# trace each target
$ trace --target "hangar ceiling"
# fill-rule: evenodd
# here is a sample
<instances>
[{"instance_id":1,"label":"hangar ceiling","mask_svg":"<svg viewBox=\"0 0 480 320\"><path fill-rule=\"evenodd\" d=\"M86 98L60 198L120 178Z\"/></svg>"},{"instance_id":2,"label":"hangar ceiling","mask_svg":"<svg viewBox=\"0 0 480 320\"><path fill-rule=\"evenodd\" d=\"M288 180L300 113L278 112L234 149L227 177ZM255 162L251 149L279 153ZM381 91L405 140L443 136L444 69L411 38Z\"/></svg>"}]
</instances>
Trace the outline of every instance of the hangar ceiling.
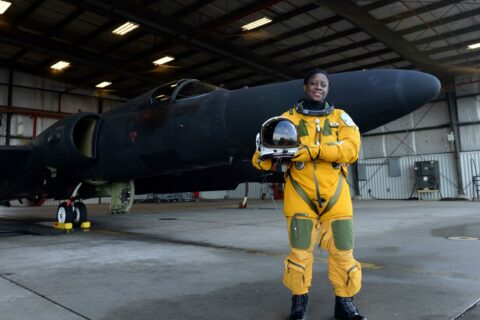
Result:
<instances>
[{"instance_id":1,"label":"hangar ceiling","mask_svg":"<svg viewBox=\"0 0 480 320\"><path fill-rule=\"evenodd\" d=\"M305 71L313 67L325 69L330 73L375 68L402 68L423 70L443 77L453 74L472 74L477 72L480 64L479 49L469 49L468 45L480 43L480 1L467 1L437 0L430 1L400 0L357 1L349 0L269 0L263 1L233 0L132 0L128 1L100 0L16 0L0 18L0 66L68 83L71 90L82 88L94 88L99 82L106 81L113 83L107 88L117 96L133 97L161 83L181 78L193 78L230 88L236 88L302 77ZM111 32L126 22L132 22L140 26L121 37ZM264 17L271 19L270 23L249 31L243 31L241 26ZM52 72L50 66L60 60L68 61L71 65L62 71ZM172 56L173 61L157 66L151 62L165 56Z\"/></svg>"}]
</instances>

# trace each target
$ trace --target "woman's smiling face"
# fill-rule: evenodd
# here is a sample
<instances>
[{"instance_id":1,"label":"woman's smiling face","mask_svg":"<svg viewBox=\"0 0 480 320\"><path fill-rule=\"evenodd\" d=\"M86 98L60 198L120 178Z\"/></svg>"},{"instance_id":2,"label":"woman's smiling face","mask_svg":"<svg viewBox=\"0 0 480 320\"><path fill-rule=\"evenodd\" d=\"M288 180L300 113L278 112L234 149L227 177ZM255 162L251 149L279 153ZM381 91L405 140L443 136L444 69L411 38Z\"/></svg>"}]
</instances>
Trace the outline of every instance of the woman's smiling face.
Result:
<instances>
[{"instance_id":1,"label":"woman's smiling face","mask_svg":"<svg viewBox=\"0 0 480 320\"><path fill-rule=\"evenodd\" d=\"M321 73L317 73L309 78L307 83L304 85L305 99L315 102L323 102L328 94L329 88L329 83L328 79L325 75Z\"/></svg>"}]
</instances>

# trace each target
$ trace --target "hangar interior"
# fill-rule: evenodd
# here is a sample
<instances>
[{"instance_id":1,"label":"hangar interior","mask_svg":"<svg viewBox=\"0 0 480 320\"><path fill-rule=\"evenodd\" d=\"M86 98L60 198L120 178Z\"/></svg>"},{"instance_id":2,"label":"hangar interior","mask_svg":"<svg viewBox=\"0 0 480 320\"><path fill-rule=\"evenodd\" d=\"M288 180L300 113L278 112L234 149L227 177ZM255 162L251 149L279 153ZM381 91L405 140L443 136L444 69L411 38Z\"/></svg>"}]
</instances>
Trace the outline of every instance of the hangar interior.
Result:
<instances>
[{"instance_id":1,"label":"hangar interior","mask_svg":"<svg viewBox=\"0 0 480 320\"><path fill-rule=\"evenodd\" d=\"M79 111L105 112L161 84L178 79L193 78L229 89L302 78L305 72L315 66L333 73L381 68L401 68L432 73L441 80L443 89L439 96L411 114L363 134L361 158L349 174L351 194L362 201L354 200L355 230L355 258L362 263L363 288L354 301L368 319L451 320L480 320L480 227L478 201L378 201L373 199L429 199L474 197L473 176L480 174L480 108L479 47L480 2L475 0L262 0L18 0L0 2L0 43L0 146L25 144L57 121ZM286 319L290 311L291 293L283 286L284 260L291 245L282 208L269 201L252 200L247 208L239 209L236 200L189 203L136 204L130 214L111 215L105 204L89 204L90 232L75 227L71 232L52 227L53 207L0 207L0 307L2 320L34 319L38 320L199 319ZM336 295L329 281L327 253L315 248L314 274L309 303L309 319L332 320ZM203 198L244 198L245 183L235 190L204 192ZM248 195L253 198L273 193L268 184L249 184ZM248 31L246 25L253 22L255 27ZM93 125L87 121L84 126L90 130Z\"/></svg>"},{"instance_id":2,"label":"hangar interior","mask_svg":"<svg viewBox=\"0 0 480 320\"><path fill-rule=\"evenodd\" d=\"M161 1L149 0L127 1L20 0L12 3L1 17L0 46L0 113L0 144L13 145L26 143L58 119L79 111L103 112L162 83L182 78L194 78L230 89L298 78L314 66L332 73L377 68L415 69L435 74L442 82L443 90L436 99L409 115L374 130L363 134L361 156L350 183L353 194L362 199L406 199L414 197L429 199L466 197L478 199L474 177L480 175L480 90L478 74L478 29L480 5L477 1L413 1L403 0L373 1L281 1L219 1ZM438 161L437 191L418 194L415 165L419 161ZM243 184L235 190L204 193L205 198L242 198L246 192ZM262 184L250 184L248 196L256 199L272 189ZM250 30L244 26L265 17L267 22ZM112 33L127 22L132 24L125 34ZM66 61L69 67L56 69L51 67L58 61ZM174 59L165 63L157 61L165 56ZM95 87L102 82L110 83L106 88Z\"/></svg>"}]
</instances>

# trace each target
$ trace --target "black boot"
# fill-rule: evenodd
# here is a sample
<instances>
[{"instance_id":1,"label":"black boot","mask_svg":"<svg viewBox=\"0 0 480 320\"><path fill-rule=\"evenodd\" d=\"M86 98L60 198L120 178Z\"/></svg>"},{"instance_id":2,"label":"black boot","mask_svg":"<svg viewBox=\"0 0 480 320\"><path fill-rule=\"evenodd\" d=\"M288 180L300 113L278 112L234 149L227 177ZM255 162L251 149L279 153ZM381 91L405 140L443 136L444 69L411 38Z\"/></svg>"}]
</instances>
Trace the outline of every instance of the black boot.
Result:
<instances>
[{"instance_id":1,"label":"black boot","mask_svg":"<svg viewBox=\"0 0 480 320\"><path fill-rule=\"evenodd\" d=\"M293 295L292 298L292 304L290 316L290 320L303 320L307 319L306 315L308 299L308 294L304 294L302 295Z\"/></svg>"},{"instance_id":2,"label":"black boot","mask_svg":"<svg viewBox=\"0 0 480 320\"><path fill-rule=\"evenodd\" d=\"M340 297L336 296L335 301L335 307L334 318L337 320L367 320L367 318L361 315L356 307L353 303L353 297Z\"/></svg>"}]
</instances>

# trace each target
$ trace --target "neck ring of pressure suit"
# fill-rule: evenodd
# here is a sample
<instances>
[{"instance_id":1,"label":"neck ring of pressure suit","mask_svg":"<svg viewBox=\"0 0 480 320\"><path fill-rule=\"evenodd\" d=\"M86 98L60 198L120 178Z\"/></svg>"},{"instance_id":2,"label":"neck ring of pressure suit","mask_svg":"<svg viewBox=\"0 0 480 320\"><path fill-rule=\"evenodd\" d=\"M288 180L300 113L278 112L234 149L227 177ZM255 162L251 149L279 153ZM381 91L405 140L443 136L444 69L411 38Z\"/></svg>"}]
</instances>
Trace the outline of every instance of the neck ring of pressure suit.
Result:
<instances>
[{"instance_id":1,"label":"neck ring of pressure suit","mask_svg":"<svg viewBox=\"0 0 480 320\"><path fill-rule=\"evenodd\" d=\"M310 107L308 102L304 100L301 100L296 106L296 111L301 114L305 115L314 116L326 116L330 114L333 111L334 107L333 105L326 101L324 101L320 108L315 107L315 108Z\"/></svg>"}]
</instances>

